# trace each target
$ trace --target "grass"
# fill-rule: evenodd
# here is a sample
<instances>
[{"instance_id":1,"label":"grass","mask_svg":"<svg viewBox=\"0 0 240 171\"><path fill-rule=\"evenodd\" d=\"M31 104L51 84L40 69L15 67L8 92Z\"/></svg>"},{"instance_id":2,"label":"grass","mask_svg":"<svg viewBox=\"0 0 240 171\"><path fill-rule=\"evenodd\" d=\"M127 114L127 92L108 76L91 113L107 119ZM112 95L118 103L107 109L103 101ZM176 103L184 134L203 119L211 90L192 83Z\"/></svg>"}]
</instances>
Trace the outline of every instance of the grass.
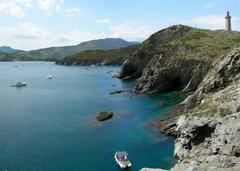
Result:
<instances>
[{"instance_id":1,"label":"grass","mask_svg":"<svg viewBox=\"0 0 240 171\"><path fill-rule=\"evenodd\" d=\"M240 43L240 37L235 37L237 38L233 38L233 42L234 41L238 43Z\"/></svg>"},{"instance_id":2,"label":"grass","mask_svg":"<svg viewBox=\"0 0 240 171\"><path fill-rule=\"evenodd\" d=\"M186 57L191 58L203 59L207 60L211 60L222 55L227 53L228 52L234 47L239 44L240 44L240 32L229 32L218 30L215 31L209 30L192 28L187 34L180 39L176 40L176 44L181 45L181 44L186 46L190 48L191 50L191 54L187 54Z\"/></svg>"},{"instance_id":3,"label":"grass","mask_svg":"<svg viewBox=\"0 0 240 171\"><path fill-rule=\"evenodd\" d=\"M211 37L208 35L209 34L201 30L195 30L190 34L188 35L183 38L183 41L197 40L201 40L199 39L206 37Z\"/></svg>"}]
</instances>

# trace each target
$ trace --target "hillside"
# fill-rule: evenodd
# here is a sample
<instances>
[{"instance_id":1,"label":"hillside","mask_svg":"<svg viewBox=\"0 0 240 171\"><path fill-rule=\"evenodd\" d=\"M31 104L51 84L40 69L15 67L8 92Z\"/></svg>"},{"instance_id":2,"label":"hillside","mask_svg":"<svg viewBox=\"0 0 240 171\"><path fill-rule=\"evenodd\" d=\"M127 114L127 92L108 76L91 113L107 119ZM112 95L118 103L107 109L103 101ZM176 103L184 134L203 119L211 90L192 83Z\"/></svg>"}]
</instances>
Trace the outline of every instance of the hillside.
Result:
<instances>
[{"instance_id":1,"label":"hillside","mask_svg":"<svg viewBox=\"0 0 240 171\"><path fill-rule=\"evenodd\" d=\"M113 49L130 46L134 44L132 42L128 42L122 39L114 38L106 38L108 39L90 40L92 41L83 42L75 46L54 47L52 47L43 49L27 51L14 53L15 58L20 59L42 60L50 60L55 61L63 58L67 56L73 55L80 52L88 50L94 50L98 49L105 50Z\"/></svg>"},{"instance_id":2,"label":"hillside","mask_svg":"<svg viewBox=\"0 0 240 171\"><path fill-rule=\"evenodd\" d=\"M6 46L0 46L0 52L6 53L9 54L17 52L21 51L20 50L11 48L12 47Z\"/></svg>"},{"instance_id":3,"label":"hillside","mask_svg":"<svg viewBox=\"0 0 240 171\"><path fill-rule=\"evenodd\" d=\"M65 58L61 60L57 61L57 64L64 65L118 65L122 64L122 60L127 56L135 51L136 51L139 46L137 45L133 45L131 46L117 49L109 50L89 50L81 52L71 56Z\"/></svg>"},{"instance_id":4,"label":"hillside","mask_svg":"<svg viewBox=\"0 0 240 171\"><path fill-rule=\"evenodd\" d=\"M227 32L219 30L217 31L206 30L193 28L181 25L176 25L160 31L154 34L148 39L142 43L139 49L125 60L120 74L120 78L138 78L135 90L146 93L153 93L174 90L184 90L185 92L194 91L207 72L213 60L230 51L235 46L240 43L240 32Z\"/></svg>"}]
</instances>

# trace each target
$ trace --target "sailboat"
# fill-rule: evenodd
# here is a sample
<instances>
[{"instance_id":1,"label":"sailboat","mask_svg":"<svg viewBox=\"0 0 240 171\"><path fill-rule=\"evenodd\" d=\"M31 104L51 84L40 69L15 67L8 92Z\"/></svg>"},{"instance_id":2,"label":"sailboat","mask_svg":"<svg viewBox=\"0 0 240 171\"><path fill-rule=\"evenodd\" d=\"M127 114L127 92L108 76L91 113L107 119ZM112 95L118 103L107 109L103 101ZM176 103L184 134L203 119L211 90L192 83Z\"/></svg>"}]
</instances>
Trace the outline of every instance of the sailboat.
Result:
<instances>
[{"instance_id":1,"label":"sailboat","mask_svg":"<svg viewBox=\"0 0 240 171\"><path fill-rule=\"evenodd\" d=\"M52 79L53 77L53 75L51 73L51 63L49 63L49 72L47 76L47 79Z\"/></svg>"}]
</instances>

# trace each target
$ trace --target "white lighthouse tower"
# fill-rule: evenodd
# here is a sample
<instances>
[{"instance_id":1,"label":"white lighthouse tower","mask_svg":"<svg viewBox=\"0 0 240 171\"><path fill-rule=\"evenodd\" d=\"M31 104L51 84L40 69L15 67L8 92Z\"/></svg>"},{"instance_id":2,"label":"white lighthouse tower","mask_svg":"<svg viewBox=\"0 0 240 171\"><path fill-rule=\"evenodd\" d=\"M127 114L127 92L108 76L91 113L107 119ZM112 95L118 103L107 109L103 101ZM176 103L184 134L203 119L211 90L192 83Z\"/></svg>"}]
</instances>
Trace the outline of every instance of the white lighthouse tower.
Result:
<instances>
[{"instance_id":1,"label":"white lighthouse tower","mask_svg":"<svg viewBox=\"0 0 240 171\"><path fill-rule=\"evenodd\" d=\"M228 10L225 18L225 27L226 31L231 31L232 30L231 23L231 18L230 13Z\"/></svg>"}]
</instances>

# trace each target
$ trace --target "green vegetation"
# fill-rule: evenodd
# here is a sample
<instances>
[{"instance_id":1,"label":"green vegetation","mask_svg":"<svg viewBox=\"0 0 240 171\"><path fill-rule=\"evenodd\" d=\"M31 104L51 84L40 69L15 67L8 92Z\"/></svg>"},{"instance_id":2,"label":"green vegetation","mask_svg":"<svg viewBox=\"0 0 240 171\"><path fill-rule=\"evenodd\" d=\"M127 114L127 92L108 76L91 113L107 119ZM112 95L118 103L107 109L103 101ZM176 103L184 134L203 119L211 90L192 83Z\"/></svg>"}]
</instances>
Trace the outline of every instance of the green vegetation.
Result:
<instances>
[{"instance_id":1,"label":"green vegetation","mask_svg":"<svg viewBox=\"0 0 240 171\"><path fill-rule=\"evenodd\" d=\"M89 50L81 52L71 56L65 58L57 62L57 64L72 65L88 65L97 64L102 65L100 64L111 65L116 65L120 64L123 58L132 53L139 47L138 45L134 45L128 47L110 50Z\"/></svg>"},{"instance_id":2,"label":"green vegetation","mask_svg":"<svg viewBox=\"0 0 240 171\"><path fill-rule=\"evenodd\" d=\"M183 41L197 40L201 40L199 39L206 37L210 37L207 33L199 30L195 30L190 34L188 35L183 38Z\"/></svg>"},{"instance_id":3,"label":"green vegetation","mask_svg":"<svg viewBox=\"0 0 240 171\"><path fill-rule=\"evenodd\" d=\"M208 61L221 55L225 54L230 51L233 47L239 43L240 43L240 32L232 31L233 32L228 32L221 30L216 30L216 31L201 29L192 28L188 33L178 40L174 40L173 44L178 45L185 45L192 53L185 56L185 58L192 58L190 59L196 58L200 58Z\"/></svg>"},{"instance_id":4,"label":"green vegetation","mask_svg":"<svg viewBox=\"0 0 240 171\"><path fill-rule=\"evenodd\" d=\"M240 37L235 37L237 38L233 38L233 42L234 41L238 43L240 43Z\"/></svg>"}]
</instances>

